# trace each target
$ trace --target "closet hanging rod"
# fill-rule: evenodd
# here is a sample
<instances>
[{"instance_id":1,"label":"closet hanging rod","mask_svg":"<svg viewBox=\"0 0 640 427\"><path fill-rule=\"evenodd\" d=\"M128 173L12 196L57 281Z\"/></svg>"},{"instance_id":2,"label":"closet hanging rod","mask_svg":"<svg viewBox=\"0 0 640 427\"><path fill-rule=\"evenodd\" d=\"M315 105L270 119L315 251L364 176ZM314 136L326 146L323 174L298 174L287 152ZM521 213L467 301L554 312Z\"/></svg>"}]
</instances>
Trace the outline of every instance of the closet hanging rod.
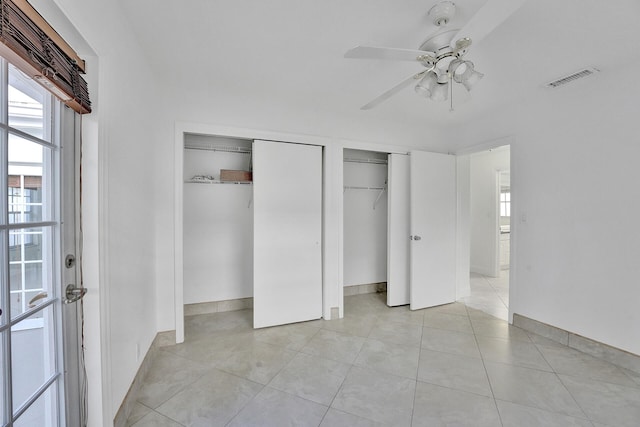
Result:
<instances>
[{"instance_id":1,"label":"closet hanging rod","mask_svg":"<svg viewBox=\"0 0 640 427\"><path fill-rule=\"evenodd\" d=\"M344 162L357 163L381 164L385 164L385 166L388 162L384 159L366 158L368 159L354 158L344 158Z\"/></svg>"},{"instance_id":2,"label":"closet hanging rod","mask_svg":"<svg viewBox=\"0 0 640 427\"><path fill-rule=\"evenodd\" d=\"M185 146L185 149L190 150L198 150L209 151L226 152L244 154L251 154L251 148L231 147L217 146L215 147L211 146L207 147L199 146Z\"/></svg>"}]
</instances>

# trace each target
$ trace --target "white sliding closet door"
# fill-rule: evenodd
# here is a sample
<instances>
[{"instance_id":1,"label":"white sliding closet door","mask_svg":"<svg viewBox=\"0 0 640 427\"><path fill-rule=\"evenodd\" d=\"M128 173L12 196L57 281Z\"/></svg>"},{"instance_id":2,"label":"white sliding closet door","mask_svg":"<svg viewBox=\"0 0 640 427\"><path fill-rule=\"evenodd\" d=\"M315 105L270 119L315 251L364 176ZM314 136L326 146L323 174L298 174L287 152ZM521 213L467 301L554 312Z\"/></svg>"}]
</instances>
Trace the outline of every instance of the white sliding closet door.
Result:
<instances>
[{"instance_id":1,"label":"white sliding closet door","mask_svg":"<svg viewBox=\"0 0 640 427\"><path fill-rule=\"evenodd\" d=\"M322 207L322 148L317 146L261 141L254 141L253 149L254 231L254 327L259 328L322 318L322 268L321 245Z\"/></svg>"},{"instance_id":2,"label":"white sliding closet door","mask_svg":"<svg viewBox=\"0 0 640 427\"><path fill-rule=\"evenodd\" d=\"M455 156L435 153L415 151L410 153L410 187L411 255L410 308L414 310L454 302L456 295L456 181Z\"/></svg>"},{"instance_id":3,"label":"white sliding closet door","mask_svg":"<svg viewBox=\"0 0 640 427\"><path fill-rule=\"evenodd\" d=\"M387 305L394 306L410 304L409 279L409 237L410 233L409 196L409 169L410 163L408 155L400 154L390 154L388 161L388 239L387 262Z\"/></svg>"}]
</instances>

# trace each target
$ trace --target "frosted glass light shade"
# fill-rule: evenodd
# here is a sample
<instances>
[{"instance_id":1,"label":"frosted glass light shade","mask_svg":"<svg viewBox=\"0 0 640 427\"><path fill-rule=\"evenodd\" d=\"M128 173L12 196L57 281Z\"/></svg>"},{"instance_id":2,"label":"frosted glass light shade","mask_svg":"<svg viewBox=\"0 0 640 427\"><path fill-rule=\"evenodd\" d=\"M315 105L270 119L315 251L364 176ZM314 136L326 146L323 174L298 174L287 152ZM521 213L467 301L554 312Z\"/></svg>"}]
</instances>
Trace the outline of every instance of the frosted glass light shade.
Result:
<instances>
[{"instance_id":1,"label":"frosted glass light shade","mask_svg":"<svg viewBox=\"0 0 640 427\"><path fill-rule=\"evenodd\" d=\"M438 83L434 86L432 90L430 99L434 101L440 102L448 100L449 88L449 82L445 83Z\"/></svg>"},{"instance_id":2,"label":"frosted glass light shade","mask_svg":"<svg viewBox=\"0 0 640 427\"><path fill-rule=\"evenodd\" d=\"M462 83L469 92L473 86L485 76L481 73L474 70L474 64L470 61L454 60L449 67L449 72L456 83Z\"/></svg>"},{"instance_id":3,"label":"frosted glass light shade","mask_svg":"<svg viewBox=\"0 0 640 427\"><path fill-rule=\"evenodd\" d=\"M435 73L429 72L423 77L415 87L415 92L422 96L429 99L432 95L433 88L437 83Z\"/></svg>"},{"instance_id":4,"label":"frosted glass light shade","mask_svg":"<svg viewBox=\"0 0 640 427\"><path fill-rule=\"evenodd\" d=\"M474 64L469 61L461 61L453 70L453 79L458 83L462 83L470 77L474 71Z\"/></svg>"},{"instance_id":5,"label":"frosted glass light shade","mask_svg":"<svg viewBox=\"0 0 640 427\"><path fill-rule=\"evenodd\" d=\"M462 82L462 84L469 92L484 76L484 74L476 71L472 70L471 74L467 77L467 79Z\"/></svg>"}]
</instances>

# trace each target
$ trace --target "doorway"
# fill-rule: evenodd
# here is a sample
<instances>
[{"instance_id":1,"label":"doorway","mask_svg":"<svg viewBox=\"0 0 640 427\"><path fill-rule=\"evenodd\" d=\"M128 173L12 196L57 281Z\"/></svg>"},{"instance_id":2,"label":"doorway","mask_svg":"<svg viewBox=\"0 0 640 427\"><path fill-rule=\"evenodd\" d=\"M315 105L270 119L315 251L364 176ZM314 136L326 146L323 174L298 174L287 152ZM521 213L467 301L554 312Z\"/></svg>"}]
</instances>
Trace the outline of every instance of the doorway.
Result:
<instances>
[{"instance_id":1,"label":"doorway","mask_svg":"<svg viewBox=\"0 0 640 427\"><path fill-rule=\"evenodd\" d=\"M456 294L456 188L455 156L421 151L413 151L408 154L387 154L387 164L377 172L377 183L387 177L384 187L367 185L349 186L351 178L363 179L367 174L362 171L352 174L347 171L348 161L344 161L344 191L353 189L378 191L362 207L367 213L361 212L350 219L349 204L345 195L344 210L344 286L349 287L347 271L350 260L349 243L350 223L356 230L362 227L363 218L378 207L377 203L383 198L388 188L387 209L379 214L383 220L378 221L379 226L362 233L356 240L365 241L377 236L378 266L386 267L386 274L378 276L386 282L387 306L409 305L411 311L454 302ZM368 155L372 153L358 153L353 150L345 150L345 155ZM356 274L370 274L360 266ZM360 158L353 163L362 163L366 161ZM411 182L420 184L411 186ZM368 247L374 244L369 241ZM366 289L363 293L372 292ZM371 158L368 163L375 162Z\"/></svg>"},{"instance_id":2,"label":"doorway","mask_svg":"<svg viewBox=\"0 0 640 427\"><path fill-rule=\"evenodd\" d=\"M0 229L2 272L0 279L0 392L2 403L0 407L0 424L9 426L30 425L46 426L81 425L85 415L81 390L84 378L80 370L82 355L79 344L81 309L65 294L64 285L80 283L75 260L79 253L77 235L79 169L76 164L80 154L76 143L80 129L76 114L56 99L46 90L5 60L0 58L0 179L1 206Z\"/></svg>"},{"instance_id":3,"label":"doorway","mask_svg":"<svg viewBox=\"0 0 640 427\"><path fill-rule=\"evenodd\" d=\"M387 278L387 154L376 152L351 149L344 149L343 169L344 185L343 191L344 251L344 297L367 293L386 293Z\"/></svg>"},{"instance_id":4,"label":"doorway","mask_svg":"<svg viewBox=\"0 0 640 427\"><path fill-rule=\"evenodd\" d=\"M507 321L509 308L510 238L511 234L510 219L511 212L510 145L505 145L475 153L470 156L470 295L462 299L468 306Z\"/></svg>"}]
</instances>

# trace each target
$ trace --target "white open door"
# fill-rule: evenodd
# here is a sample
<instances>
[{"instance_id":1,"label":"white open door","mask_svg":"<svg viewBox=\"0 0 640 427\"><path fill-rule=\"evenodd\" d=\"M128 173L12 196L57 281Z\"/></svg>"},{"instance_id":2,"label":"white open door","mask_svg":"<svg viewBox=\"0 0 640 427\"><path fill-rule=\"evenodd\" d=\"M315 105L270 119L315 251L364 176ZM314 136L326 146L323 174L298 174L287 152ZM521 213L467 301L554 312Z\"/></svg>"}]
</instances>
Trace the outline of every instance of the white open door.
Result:
<instances>
[{"instance_id":1,"label":"white open door","mask_svg":"<svg viewBox=\"0 0 640 427\"><path fill-rule=\"evenodd\" d=\"M322 318L322 268L321 245L322 203L322 148L317 146L261 141L254 141L253 149L254 211L254 327L259 328Z\"/></svg>"},{"instance_id":2,"label":"white open door","mask_svg":"<svg viewBox=\"0 0 640 427\"><path fill-rule=\"evenodd\" d=\"M387 306L394 306L410 304L409 279L409 242L408 238L410 234L409 193L409 171L410 163L408 155L400 154L390 154L388 161L388 239L387 262Z\"/></svg>"},{"instance_id":3,"label":"white open door","mask_svg":"<svg viewBox=\"0 0 640 427\"><path fill-rule=\"evenodd\" d=\"M454 302L456 294L456 183L455 156L435 153L414 151L410 153L410 215L411 229L410 306L412 310L435 306Z\"/></svg>"}]
</instances>

